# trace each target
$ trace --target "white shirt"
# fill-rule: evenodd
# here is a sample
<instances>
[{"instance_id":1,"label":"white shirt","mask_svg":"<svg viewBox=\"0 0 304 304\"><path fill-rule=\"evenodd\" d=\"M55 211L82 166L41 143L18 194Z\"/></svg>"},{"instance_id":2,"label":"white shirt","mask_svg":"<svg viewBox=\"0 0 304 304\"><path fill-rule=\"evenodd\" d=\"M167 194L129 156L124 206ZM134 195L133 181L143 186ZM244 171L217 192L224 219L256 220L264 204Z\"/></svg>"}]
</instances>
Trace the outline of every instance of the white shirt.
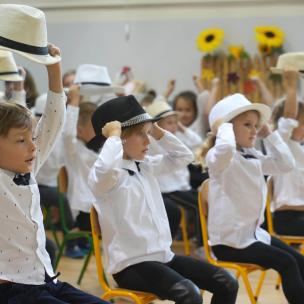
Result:
<instances>
[{"instance_id":1,"label":"white shirt","mask_svg":"<svg viewBox=\"0 0 304 304\"><path fill-rule=\"evenodd\" d=\"M107 139L89 175L89 184L98 201L94 204L98 214L101 227L106 269L110 274L114 274L131 265L146 261L157 261L165 263L170 261L174 255L170 247L172 243L170 229L166 212L157 180L155 175L180 169L193 160L193 153L168 131L159 141L159 145L167 151L166 155L147 156L140 164L140 173L134 161L122 159L123 153L121 138L114 136ZM128 170L135 173L129 174Z\"/></svg>"},{"instance_id":2,"label":"white shirt","mask_svg":"<svg viewBox=\"0 0 304 304\"><path fill-rule=\"evenodd\" d=\"M45 112L39 122L35 131L37 138L36 142L37 146L37 155L33 171L31 174L30 185L26 186L16 185L13 181L15 173L0 169L0 193L1 197L0 212L0 279L18 283L38 285L44 284L45 270L49 276L54 276L54 274L49 256L45 248L45 232L43 224L43 216L40 207L40 199L39 192L36 181L34 177L53 147L54 143L59 135L64 124L65 112L65 93L58 94L48 91L48 100Z\"/></svg>"},{"instance_id":3,"label":"white shirt","mask_svg":"<svg viewBox=\"0 0 304 304\"><path fill-rule=\"evenodd\" d=\"M67 197L72 210L87 212L89 213L92 205L95 200L95 198L90 189L87 182L90 169L98 158L98 154L86 148L85 144L77 138L77 124L79 112L79 107L69 106L67 108L67 116L65 129L63 134L65 163L68 173L68 186Z\"/></svg>"},{"instance_id":4,"label":"white shirt","mask_svg":"<svg viewBox=\"0 0 304 304\"><path fill-rule=\"evenodd\" d=\"M195 132L203 139L205 140L208 129L208 121L207 117L205 120L204 115L204 110L205 106L208 101L210 95L209 91L205 90L199 94L197 98L197 116L195 120L189 127L190 128Z\"/></svg>"},{"instance_id":5,"label":"white shirt","mask_svg":"<svg viewBox=\"0 0 304 304\"><path fill-rule=\"evenodd\" d=\"M188 191L191 189L190 180L190 174L187 165L185 167L175 171L170 172L166 174L157 175L157 179L159 183L160 189L162 193L168 193L176 191ZM178 131L174 135L184 144L191 150L193 150L199 146L202 142L202 140L195 132L188 128L183 132ZM156 142L152 137L150 141L149 152L150 155L162 154L166 154L166 151L159 145L157 140Z\"/></svg>"},{"instance_id":6,"label":"white shirt","mask_svg":"<svg viewBox=\"0 0 304 304\"><path fill-rule=\"evenodd\" d=\"M264 220L264 211L265 207L267 190L264 175L269 175L280 174L292 170L294 166L294 160L287 146L276 131L272 133L264 140L268 143L269 149L269 155L264 155L254 148L248 149L244 149L244 153L252 155L257 159L250 158L246 159L236 148L236 144L232 123L224 123L219 128L216 140L215 146L208 151L206 158L206 163L209 169L210 182L209 187L209 203L208 224L209 238L211 246L221 244L236 248L244 248L257 241L261 241L270 245L270 235L260 227Z\"/></svg>"},{"instance_id":7,"label":"white shirt","mask_svg":"<svg viewBox=\"0 0 304 304\"><path fill-rule=\"evenodd\" d=\"M278 122L278 131L285 142L288 146L295 159L295 166L293 170L285 174L279 175L273 177L274 185L274 198L272 206L274 210L275 210L284 205L293 206L304 206L304 148L300 142L295 141L291 139L292 133L294 128L298 127L298 121L282 117Z\"/></svg>"},{"instance_id":8,"label":"white shirt","mask_svg":"<svg viewBox=\"0 0 304 304\"><path fill-rule=\"evenodd\" d=\"M59 171L62 166L64 166L63 149L63 143L62 136L60 136L56 142L52 151L49 156L44 163L37 174L36 179L38 185L42 185L50 187L57 187L57 179Z\"/></svg>"}]
</instances>

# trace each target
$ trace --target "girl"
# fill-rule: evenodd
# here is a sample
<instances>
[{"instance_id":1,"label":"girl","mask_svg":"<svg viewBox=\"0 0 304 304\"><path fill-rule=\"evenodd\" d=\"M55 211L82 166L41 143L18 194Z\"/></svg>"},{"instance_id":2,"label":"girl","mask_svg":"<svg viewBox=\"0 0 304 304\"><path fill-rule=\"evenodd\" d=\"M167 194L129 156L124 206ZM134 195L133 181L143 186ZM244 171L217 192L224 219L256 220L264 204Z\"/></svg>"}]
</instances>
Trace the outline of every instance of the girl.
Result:
<instances>
[{"instance_id":1,"label":"girl","mask_svg":"<svg viewBox=\"0 0 304 304\"><path fill-rule=\"evenodd\" d=\"M290 151L277 132L271 133L266 125L264 129L265 141L268 145L270 154L263 155L253 148L255 142L258 129L266 123L270 115L270 110L267 106L260 104L251 104L242 94L235 94L224 99L214 106L209 115L209 121L212 132L217 136L209 141L215 143L206 156L206 164L209 169L210 180L209 201L209 212L208 225L210 242L213 252L218 259L222 260L257 264L265 268L272 268L279 272L282 278L283 290L286 297L290 303L295 304L303 303L304 295L304 257L296 251L276 238L271 236L260 227L264 219L264 213L266 198L266 187L264 175L272 175L285 173L293 169L294 161Z\"/></svg>"},{"instance_id":2,"label":"girl","mask_svg":"<svg viewBox=\"0 0 304 304\"><path fill-rule=\"evenodd\" d=\"M278 128L278 131L290 149L296 161L296 166L292 171L286 174L273 177L274 185L274 199L273 203L274 213L274 223L275 231L280 234L302 236L304 236L304 166L304 150L302 144L304 137L304 104L297 101L297 95L298 71L293 69L288 69L283 72L283 76L286 92L286 101L282 102L274 109L273 116L274 125Z\"/></svg>"},{"instance_id":3,"label":"girl","mask_svg":"<svg viewBox=\"0 0 304 304\"><path fill-rule=\"evenodd\" d=\"M213 266L205 262L186 257L175 255L171 250L171 236L163 201L155 175L181 169L192 160L193 156L190 150L171 134L165 131L152 122L156 120L146 113L133 96L131 95L113 99L100 106L93 115L92 120L96 136L90 143L97 148L104 142L98 159L91 170L89 178L89 184L97 199L95 206L98 213L103 233L103 241L106 269L114 278L120 287L153 293L163 299L168 299L179 304L202 304L202 298L199 288L210 290L213 294L212 304L235 303L238 287L237 281L227 271ZM146 156L149 146L149 133L166 152L166 155Z\"/></svg>"}]
</instances>

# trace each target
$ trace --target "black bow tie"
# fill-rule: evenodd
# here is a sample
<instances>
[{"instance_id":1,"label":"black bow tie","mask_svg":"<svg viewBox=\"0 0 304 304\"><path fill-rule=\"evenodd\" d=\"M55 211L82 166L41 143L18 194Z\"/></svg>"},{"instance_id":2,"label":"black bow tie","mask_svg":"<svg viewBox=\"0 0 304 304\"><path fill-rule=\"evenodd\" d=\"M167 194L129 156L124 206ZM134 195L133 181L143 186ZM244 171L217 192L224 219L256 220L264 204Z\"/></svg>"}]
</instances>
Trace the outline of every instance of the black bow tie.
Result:
<instances>
[{"instance_id":1,"label":"black bow tie","mask_svg":"<svg viewBox=\"0 0 304 304\"><path fill-rule=\"evenodd\" d=\"M133 170L127 169L126 169L131 177L132 176L133 176L135 172ZM140 162L135 161L135 163L137 167L138 172L140 172Z\"/></svg>"},{"instance_id":2,"label":"black bow tie","mask_svg":"<svg viewBox=\"0 0 304 304\"><path fill-rule=\"evenodd\" d=\"M16 174L14 178L13 179L14 183L17 185L29 185L30 177L30 173L27 173L23 175L21 174Z\"/></svg>"},{"instance_id":3,"label":"black bow tie","mask_svg":"<svg viewBox=\"0 0 304 304\"><path fill-rule=\"evenodd\" d=\"M241 154L244 158L249 159L257 159L254 155L248 154Z\"/></svg>"}]
</instances>

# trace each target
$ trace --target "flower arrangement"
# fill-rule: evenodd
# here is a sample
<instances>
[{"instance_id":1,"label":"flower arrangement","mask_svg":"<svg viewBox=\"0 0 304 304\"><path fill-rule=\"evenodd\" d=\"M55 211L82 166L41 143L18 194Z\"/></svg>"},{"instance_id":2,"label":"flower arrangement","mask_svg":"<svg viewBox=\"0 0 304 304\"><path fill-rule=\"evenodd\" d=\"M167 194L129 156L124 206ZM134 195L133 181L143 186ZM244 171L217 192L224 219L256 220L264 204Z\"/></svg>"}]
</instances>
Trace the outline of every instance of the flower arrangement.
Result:
<instances>
[{"instance_id":1,"label":"flower arrangement","mask_svg":"<svg viewBox=\"0 0 304 304\"><path fill-rule=\"evenodd\" d=\"M211 53L215 51L222 43L224 38L224 32L222 29L216 28L212 28L201 31L197 38L197 46L200 51L207 53Z\"/></svg>"},{"instance_id":2,"label":"flower arrangement","mask_svg":"<svg viewBox=\"0 0 304 304\"><path fill-rule=\"evenodd\" d=\"M275 26L259 26L255 28L256 38L256 39L258 43L258 48L261 54L265 55L269 55L277 53L277 54L281 54L283 52L284 32L279 28Z\"/></svg>"},{"instance_id":3,"label":"flower arrangement","mask_svg":"<svg viewBox=\"0 0 304 304\"><path fill-rule=\"evenodd\" d=\"M229 52L229 56L232 58L236 59L245 58L249 58L249 57L248 53L247 53L242 45L229 45L228 48Z\"/></svg>"}]
</instances>

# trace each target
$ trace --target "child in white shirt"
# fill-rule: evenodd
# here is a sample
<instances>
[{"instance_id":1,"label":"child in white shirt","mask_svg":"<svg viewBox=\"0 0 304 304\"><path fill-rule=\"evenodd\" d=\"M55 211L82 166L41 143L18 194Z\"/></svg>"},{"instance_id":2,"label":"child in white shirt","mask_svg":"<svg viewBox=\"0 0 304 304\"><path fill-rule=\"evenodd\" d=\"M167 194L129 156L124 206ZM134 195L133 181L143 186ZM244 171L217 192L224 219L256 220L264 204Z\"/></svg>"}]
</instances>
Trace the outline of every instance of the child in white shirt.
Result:
<instances>
[{"instance_id":1,"label":"child in white shirt","mask_svg":"<svg viewBox=\"0 0 304 304\"><path fill-rule=\"evenodd\" d=\"M168 299L180 304L202 304L202 299L199 288L208 290L214 294L212 303L235 303L238 286L237 281L226 271L202 261L187 257L175 255L171 250L172 243L168 221L158 183L155 175L181 169L194 159L192 152L174 136L151 122L158 119L153 119L141 107L133 95L113 99L100 106L93 115L92 120L96 136L91 142L97 150L103 145L98 158L90 172L89 179L89 184L98 201L94 204L98 213L101 227L106 270L112 275L120 287L153 293L163 299ZM163 155L147 156L149 145L149 135L150 134L167 153Z\"/></svg>"},{"instance_id":2,"label":"child in white shirt","mask_svg":"<svg viewBox=\"0 0 304 304\"><path fill-rule=\"evenodd\" d=\"M273 114L273 118L274 124L281 136L288 146L295 159L296 164L293 170L285 174L273 176L273 199L272 206L274 210L273 218L275 231L280 234L302 236L304 236L304 149L302 145L304 138L304 104L298 101L297 94L297 87L299 76L299 72L295 69L284 69L283 77L286 93L286 99L275 107Z\"/></svg>"},{"instance_id":3,"label":"child in white shirt","mask_svg":"<svg viewBox=\"0 0 304 304\"><path fill-rule=\"evenodd\" d=\"M31 111L19 105L4 103L0 104L0 185L1 201L0 240L1 244L0 265L0 294L2 303L24 303L25 299L29 303L40 303L44 302L61 303L71 302L84 303L106 303L98 298L87 294L67 284L56 280L50 260L45 248L45 233L43 225L43 217L40 207L39 193L35 177L37 172L49 154L64 125L65 113L65 97L62 87L60 62L47 66L49 81L48 101L44 114L38 124L33 136ZM49 53L53 56L60 55L59 49L49 44Z\"/></svg>"},{"instance_id":4,"label":"child in white shirt","mask_svg":"<svg viewBox=\"0 0 304 304\"><path fill-rule=\"evenodd\" d=\"M206 164L209 170L210 179L209 190L209 204L208 223L209 239L212 250L216 257L221 260L257 264L265 268L272 268L279 272L282 278L283 291L290 304L298 304L303 303L304 293L304 257L292 248L269 234L259 226L264 222L264 214L267 190L264 175L275 175L285 173L292 170L294 166L294 159L288 147L277 132L271 133L267 124L263 129L266 144L268 144L269 152L266 156L254 148L258 129L268 121L270 114L270 108L262 104L251 104L242 94L235 94L225 98L216 104L210 113L209 120L213 136L209 141L214 143L209 147L206 157Z\"/></svg>"}]
</instances>

